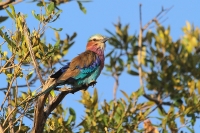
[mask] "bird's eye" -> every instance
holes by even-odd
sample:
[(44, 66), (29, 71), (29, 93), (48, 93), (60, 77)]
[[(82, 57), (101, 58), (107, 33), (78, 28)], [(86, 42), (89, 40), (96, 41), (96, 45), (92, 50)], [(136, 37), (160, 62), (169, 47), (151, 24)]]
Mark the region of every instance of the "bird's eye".
[(96, 38), (94, 38), (93, 41), (96, 41)]

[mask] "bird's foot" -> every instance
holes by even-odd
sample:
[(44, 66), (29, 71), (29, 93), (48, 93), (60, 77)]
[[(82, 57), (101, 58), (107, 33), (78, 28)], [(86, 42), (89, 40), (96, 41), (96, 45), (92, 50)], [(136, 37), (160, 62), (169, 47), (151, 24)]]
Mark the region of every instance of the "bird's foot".
[(88, 86), (90, 86), (94, 87), (94, 84), (95, 86), (97, 82), (95, 81), (93, 81), (89, 83)]

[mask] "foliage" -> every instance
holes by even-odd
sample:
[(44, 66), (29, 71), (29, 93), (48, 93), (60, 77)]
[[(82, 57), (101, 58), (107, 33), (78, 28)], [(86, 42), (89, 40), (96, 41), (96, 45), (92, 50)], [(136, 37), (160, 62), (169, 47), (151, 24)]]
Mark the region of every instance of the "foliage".
[(109, 132), (113, 133), (124, 132), (132, 132), (136, 130), (137, 132), (138, 128), (138, 125), (147, 117), (151, 110), (151, 107), (155, 104), (152, 102), (141, 103), (141, 104), (137, 102), (139, 97), (141, 96), (141, 91), (134, 92), (129, 96), (123, 91), (121, 91), (124, 95), (126, 99), (122, 98), (121, 98), (116, 101), (112, 100), (113, 101), (107, 102), (105, 99), (99, 110), (98, 103), (98, 94), (96, 89), (95, 88), (94, 93), (92, 97), (87, 91), (83, 92), (82, 99), (79, 101), (84, 105), (85, 109), (86, 115), (82, 122), (77, 126), (81, 127), (79, 132), (84, 133), (82, 132), (87, 132), (87, 131), (92, 133), (99, 132)]
[[(93, 96), (87, 91), (82, 91), (82, 96), (79, 102), (84, 105), (85, 111), (85, 115), (80, 123), (76, 125), (76, 112), (71, 108), (64, 109), (62, 105), (58, 104), (56, 108), (44, 122), (46, 123), (43, 131), (46, 133), (51, 132), (79, 132), (83, 133), (88, 132), (94, 133), (103, 132), (109, 133), (134, 132), (141, 132), (146, 131), (146, 128), (141, 126), (144, 121), (152, 118), (156, 119), (161, 122), (155, 126), (162, 132), (170, 132), (174, 133), (182, 130), (182, 127), (187, 127), (190, 132), (194, 132), (193, 128), (197, 123), (198, 116), (200, 111), (200, 64), (199, 60), (200, 56), (199, 51), (200, 47), (200, 29), (188, 23), (182, 28), (184, 36), (176, 41), (170, 35), (170, 26), (164, 27), (154, 18), (155, 26), (152, 30), (146, 31), (141, 28), (143, 36), (136, 34), (129, 34), (129, 25), (122, 26), (120, 22), (114, 25), (115, 29), (114, 33), (109, 30), (106, 30), (110, 35), (109, 45), (113, 48), (106, 56), (110, 63), (105, 65), (107, 74), (114, 77), (117, 83), (122, 73), (126, 73), (131, 75), (140, 77), (142, 81), (141, 87), (129, 95), (125, 91), (121, 90), (124, 97), (108, 101), (104, 100), (102, 104), (99, 103), (97, 89), (94, 89)], [(24, 19), (28, 16), (16, 12), (13, 5), (9, 5), (9, 9), (5, 9), (9, 16), (15, 24), (15, 31), (9, 31), (4, 27), (0, 27), (0, 36), (5, 40), (0, 47), (0, 53), (2, 65), (0, 71), (4, 75), (7, 80), (7, 88), (0, 89), (5, 92), (5, 98), (1, 105), (0, 112), (0, 131), (11, 132), (26, 132), (31, 130), (22, 119), (26, 117), (34, 122), (35, 109), (33, 103), (38, 104), (33, 101), (29, 101), (25, 104), (19, 104), (36, 95), (36, 91), (30, 90), (30, 86), (33, 86), (38, 81), (38, 75), (35, 74), (35, 70), (28, 46), (24, 29), (25, 24)], [(39, 65), (38, 67), (41, 75), (44, 78), (55, 70), (55, 65), (58, 64), (62, 65), (61, 59), (65, 56), (72, 45), (77, 34), (68, 35), (63, 39), (60, 38), (59, 32), (62, 28), (57, 29), (49, 25), (57, 20), (62, 12), (57, 6), (67, 1), (42, 1), (34, 0), (38, 6), (44, 8), (45, 12), (38, 14), (32, 10), (32, 14), (40, 23), (39, 28), (35, 30), (28, 29), (28, 35), (32, 44), (33, 52)], [(47, 44), (45, 40), (44, 34), (47, 27), (55, 31), (55, 42)], [(46, 100), (45, 107), (48, 107), (51, 99), (56, 97), (57, 93), (51, 92), (51, 96)], [(77, 1), (80, 9), (86, 14), (86, 10), (81, 3), (84, 1)], [(24, 81), (25, 85), (18, 85), (16, 80), (20, 78)], [(27, 87), (27, 91), (20, 92), (20, 87)], [(151, 115), (155, 110), (159, 112), (158, 116)], [(1, 17), (0, 22), (3, 22), (8, 17)], [(143, 97), (147, 99), (142, 102), (138, 101)], [(138, 42), (142, 36), (142, 45)], [(3, 49), (2, 45), (6, 45), (8, 49)], [(178, 120), (181, 125), (176, 124)]]
[[(34, 96), (36, 92), (31, 92), (29, 87), (35, 84), (38, 79), (37, 75), (34, 74), (34, 69), (29, 69), (33, 66), (31, 58), (29, 49), (27, 44), (26, 37), (24, 30), (24, 23), (23, 19), (25, 15), (18, 13), (16, 13), (14, 7), (10, 4), (10, 10), (6, 8), (6, 11), (11, 19), (12, 18), (15, 24), (15, 31), (8, 33), (4, 26), (0, 28), (0, 35), (5, 41), (3, 44), (8, 46), (9, 51), (1, 49), (0, 53), (1, 57), (1, 61), (3, 64), (0, 70), (1, 73), (5, 75), (8, 83), (8, 88), (4, 89), (6, 94), (5, 97), (10, 99), (7, 104), (11, 104), (10, 107), (4, 106), (5, 100), (2, 103), (1, 108), (1, 112), (3, 109), (3, 113), (1, 113), (1, 119), (2, 125), (5, 129), (9, 127), (8, 114), (11, 113), (13, 118), (15, 118), (13, 123), (16, 127), (13, 132), (20, 131), (25, 132), (31, 128), (23, 125), (21, 117), (25, 116), (31, 119), (33, 118), (33, 114), (34, 110), (33, 106), (29, 105), (22, 105), (22, 108), (18, 110), (14, 110), (20, 103), (30, 97)], [(74, 43), (74, 39), (77, 34), (75, 33), (72, 35), (66, 35), (66, 39), (61, 39), (59, 36), (59, 30), (51, 27), (55, 32), (55, 39), (56, 39), (54, 44), (49, 44), (45, 41), (44, 36), (45, 28), (50, 26), (48, 24), (57, 20), (62, 10), (55, 10), (54, 3), (50, 3), (44, 6), (45, 10), (45, 14), (37, 14), (33, 11), (32, 13), (35, 18), (40, 21), (40, 25), (38, 30), (32, 30), (28, 29), (32, 46), (37, 62), (39, 62), (39, 66), (38, 66), (42, 76), (49, 74), (55, 69), (54, 65), (58, 63), (63, 64), (60, 61), (61, 58), (67, 54), (68, 50)], [(14, 82), (16, 82), (19, 77), (23, 79), (26, 84), (17, 86), (13, 86)], [(20, 97), (17, 92), (20, 90), (20, 86), (24, 87), (28, 87), (28, 92), (22, 92)], [(11, 52), (13, 54), (7, 54)], [(22, 114), (19, 117), (18, 114)]]
[[(160, 126), (165, 133), (169, 127), (170, 132), (176, 132), (181, 128), (177, 127), (176, 120), (179, 119), (181, 124), (186, 125), (189, 129), (191, 125), (194, 126), (200, 110), (199, 97), (200, 99), (199, 83), (200, 77), (199, 73), (200, 69), (200, 64), (198, 59), (200, 58), (199, 52), (195, 50), (199, 47), (199, 39), (200, 31), (198, 27), (191, 26), (189, 22), (187, 22), (185, 27), (183, 27), (184, 37), (178, 40), (173, 41), (170, 35), (170, 26), (166, 28), (162, 26), (158, 23), (156, 25), (156, 31), (147, 31), (145, 36), (142, 39), (142, 56), (141, 60), (142, 68), (142, 77), (144, 81), (144, 85), (145, 90), (143, 96), (145, 96), (149, 101), (153, 102), (157, 105), (160, 116), (161, 124), (160, 122)], [(113, 46), (113, 50), (108, 55), (111, 61), (109, 65), (106, 65), (108, 71), (110, 71), (112, 76), (114, 72), (120, 75), (122, 71), (127, 70), (128, 73), (134, 76), (138, 75), (138, 62), (137, 58), (138, 46), (138, 37), (135, 35), (127, 35), (128, 33), (127, 29), (128, 25), (121, 27), (120, 22), (115, 26), (116, 30), (116, 35), (108, 31), (112, 37), (109, 42)], [(162, 106), (169, 106), (169, 109), (166, 109)], [(148, 91), (148, 94), (145, 92)]]

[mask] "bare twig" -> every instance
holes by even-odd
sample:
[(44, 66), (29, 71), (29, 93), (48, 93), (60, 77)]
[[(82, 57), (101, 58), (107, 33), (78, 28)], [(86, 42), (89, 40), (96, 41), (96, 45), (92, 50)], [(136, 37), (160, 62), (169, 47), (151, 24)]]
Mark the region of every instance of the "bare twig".
[(113, 86), (113, 91), (114, 101), (116, 101), (116, 95), (119, 84), (119, 78), (117, 74), (115, 74), (117, 73), (113, 74), (113, 78), (115, 79), (114, 88)]
[[(19, 119), (23, 118), (23, 117), (27, 111), (28, 109), (28, 105), (27, 103), (24, 109), (24, 111), (13, 123), (13, 124), (17, 122), (18, 122)], [(11, 126), (7, 126), (4, 130), (4, 133), (9, 127)], [(19, 126), (19, 128), (18, 131), (20, 128)]]
[(153, 101), (154, 102), (158, 105), (168, 105), (169, 106), (174, 105), (175, 106), (173, 103), (169, 102), (164, 102), (161, 100), (155, 99), (157, 98), (152, 98), (152, 97), (146, 94), (142, 95), (150, 101)]
[[(173, 7), (174, 6), (171, 7), (166, 9), (162, 8), (162, 10), (152, 19), (143, 27), (142, 26), (143, 31), (147, 29), (153, 22), (157, 23), (159, 19), (160, 20), (165, 14), (166, 16), (166, 12), (167, 14)], [(140, 8), (140, 10), (141, 10), (141, 9)], [(164, 13), (164, 14), (163, 15), (163, 13)], [(140, 13), (140, 15), (141, 15), (141, 14)]]
[(14, 62), (13, 61), (15, 58), (15, 54), (13, 54), (10, 58), (4, 65), (5, 66), (1, 67), (0, 72), (1, 74), (3, 70), (7, 67), (10, 62)]
[(26, 41), (28, 45), (29, 50), (31, 57), (31, 58), (33, 62), (33, 64), (34, 66), (39, 79), (40, 79), (40, 80), (43, 86), (44, 84), (44, 80), (43, 80), (41, 75), (39, 71), (39, 66), (36, 60), (35, 56), (33, 52), (31, 41), (28, 30), (26, 22), (24, 16), (22, 16), (23, 19), (22, 20), (24, 24), (24, 33), (26, 40)]
[[(1, 105), (0, 110), (1, 111), (7, 98), (10, 91), (12, 87), (12, 85), (16, 77), (16, 75), (20, 70), (19, 68), (18, 70), (14, 75), (10, 82), (10, 86), (9, 86), (5, 97)], [(29, 53), (29, 51), (22, 60), (18, 63), (17, 67), (21, 66), (23, 61), (28, 57)], [(8, 61), (10, 62), (15, 61), (13, 60), (15, 59)], [(12, 55), (12, 57), (13, 57), (13, 56)], [(4, 66), (5, 66), (5, 65), (4, 64)]]
[(142, 41), (143, 35), (142, 20), (142, 11), (141, 7), (142, 9), (142, 4), (139, 5), (140, 20), (140, 27), (139, 36), (138, 45), (139, 47), (138, 54), (137, 58), (138, 56), (138, 67), (139, 75), (140, 85), (142, 88), (144, 92), (145, 92), (143, 84), (142, 73), (142, 68), (141, 64), (142, 54), (141, 55), (142, 49)]
[[(27, 87), (26, 83), (25, 85), (12, 86), (11, 88), (19, 87), (19, 88), (23, 87)], [(0, 91), (7, 90), (9, 88), (5, 87), (4, 88), (0, 88)]]
[(0, 112), (3, 108), (5, 102), (9, 95), (11, 88), (12, 85), (16, 77), (14, 75), (10, 82), (6, 95), (1, 105), (0, 110)]
[[(13, 116), (12, 114), (10, 118), (9, 116), (9, 125), (8, 126), (10, 130), (9, 129), (10, 133), (14, 133), (14, 127), (13, 118), (12, 120)], [(10, 90), (8, 97), (8, 112), (9, 114), (12, 109), (11, 101), (12, 99), (12, 94)], [(8, 83), (8, 85), (9, 85), (9, 84)]]

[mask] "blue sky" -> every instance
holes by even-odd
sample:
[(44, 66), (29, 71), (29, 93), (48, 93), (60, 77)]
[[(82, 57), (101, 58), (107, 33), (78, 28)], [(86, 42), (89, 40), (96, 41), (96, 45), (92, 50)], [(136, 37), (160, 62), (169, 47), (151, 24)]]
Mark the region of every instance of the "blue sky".
[[(51, 24), (52, 27), (58, 28), (62, 28), (64, 29), (60, 32), (61, 38), (65, 39), (65, 34), (71, 34), (77, 31), (78, 35), (75, 39), (75, 45), (71, 48), (69, 52), (64, 58), (70, 60), (74, 57), (85, 50), (85, 46), (88, 39), (91, 35), (98, 33), (108, 36), (110, 35), (104, 30), (107, 29), (113, 32), (115, 31), (113, 24), (117, 23), (119, 16), (123, 25), (130, 24), (129, 34), (133, 34), (138, 33), (139, 29), (139, 3), (143, 4), (142, 9), (143, 25), (147, 23), (151, 19), (160, 11), (162, 6), (166, 8), (173, 6), (173, 9), (163, 17), (168, 19), (161, 24), (165, 26), (171, 25), (171, 35), (174, 41), (179, 38), (183, 35), (181, 28), (185, 25), (186, 21), (188, 21), (196, 26), (200, 27), (200, 18), (198, 14), (200, 13), (200, 1), (196, 0), (190, 1), (182, 1), (164, 0), (160, 1), (156, 0), (126, 0), (128, 1), (120, 0), (97, 0), (87, 3), (83, 3), (87, 10), (87, 14), (85, 14), (79, 10), (78, 4), (76, 2), (72, 2), (59, 6), (63, 11), (60, 18), (56, 22)], [(99, 97), (99, 102), (102, 102), (104, 99), (111, 100), (113, 99), (113, 88), (114, 82), (113, 78), (105, 75), (101, 75), (98, 79), (98, 83), (95, 87), (98, 89)], [(30, 28), (33, 29), (38, 27), (38, 23), (31, 14), (31, 10), (35, 10), (36, 13), (40, 13), (40, 9), (35, 6), (35, 3), (30, 3), (22, 2), (22, 3), (15, 5), (16, 11), (24, 14), (28, 14), (27, 23)], [(120, 81), (119, 90), (123, 90), (129, 94), (139, 88), (139, 82), (138, 77), (133, 77), (123, 73), (119, 80)], [(81, 93), (79, 92), (72, 95), (67, 95), (65, 99), (61, 102), (67, 107), (71, 107), (76, 110), (78, 122), (80, 122), (80, 118), (84, 115), (84, 109), (78, 102), (80, 99)], [(48, 42), (53, 43), (54, 34), (53, 30), (48, 29), (45, 35)], [(13, 29), (14, 26), (12, 20), (8, 20), (5, 22), (0, 24), (0, 26), (4, 26), (8, 29)], [(118, 98), (122, 97), (122, 95), (118, 90), (117, 97)], [(107, 53), (112, 49), (108, 46), (105, 52)], [(5, 11), (0, 11), (0, 15), (6, 15)], [(7, 84), (1, 84), (0, 87), (5, 87)], [(89, 92), (93, 92), (93, 88), (89, 88)], [(0, 97), (4, 93), (0, 92)], [(1, 79), (4, 80), (2, 76), (0, 76)], [(60, 66), (56, 67), (59, 68)]]

